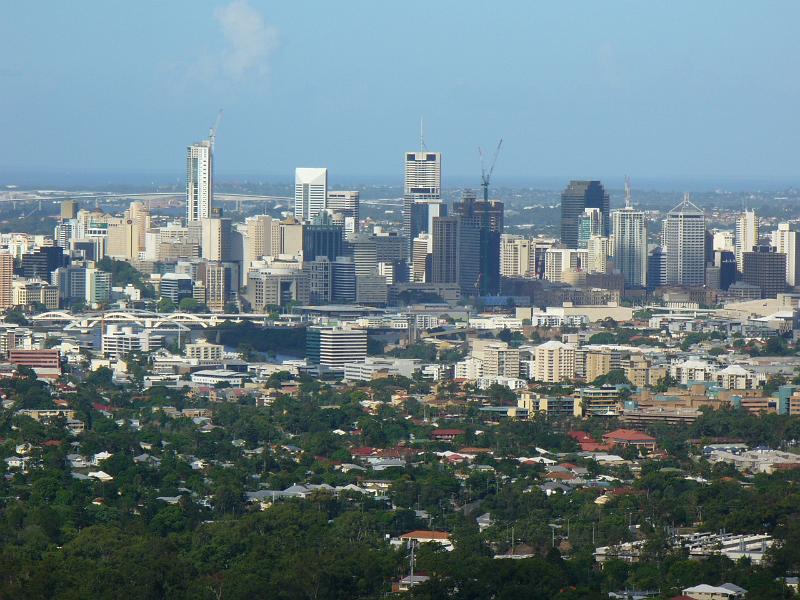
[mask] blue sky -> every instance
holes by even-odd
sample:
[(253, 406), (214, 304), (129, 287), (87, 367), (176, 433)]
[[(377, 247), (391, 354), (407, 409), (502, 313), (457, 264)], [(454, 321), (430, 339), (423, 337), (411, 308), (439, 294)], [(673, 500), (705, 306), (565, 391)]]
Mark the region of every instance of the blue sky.
[(800, 149), (800, 38), (796, 30), (800, 9), (797, 0), (758, 2), (731, 0), (485, 2), (453, 0), (387, 2), (371, 0), (220, 1), (154, 1), (6, 2), (0, 21), (0, 168), (182, 173), (184, 145), (204, 136), (221, 106), (225, 112), (217, 140), (218, 174), (256, 174), (289, 180), (295, 166), (329, 166), (332, 178), (377, 176), (400, 180), (403, 151), (418, 146), (419, 116), (424, 116), (428, 148), (442, 150), (444, 177), (479, 176), (477, 145), (492, 148), (502, 136), (506, 142), (496, 170), (497, 179), (594, 176), (763, 178), (796, 176)]

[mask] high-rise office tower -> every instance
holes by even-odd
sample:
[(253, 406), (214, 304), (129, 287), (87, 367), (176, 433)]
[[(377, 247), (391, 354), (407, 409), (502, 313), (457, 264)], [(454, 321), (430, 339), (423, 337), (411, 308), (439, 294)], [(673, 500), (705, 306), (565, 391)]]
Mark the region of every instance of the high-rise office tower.
[(210, 216), (211, 209), (213, 202), (213, 156), (212, 141), (204, 140), (198, 143), (190, 145), (187, 149), (187, 173), (186, 188), (187, 222), (199, 221)]
[(367, 330), (344, 327), (310, 326), (307, 330), (306, 357), (311, 364), (319, 365), (320, 371), (343, 371), (345, 363), (362, 361), (367, 356)]
[(776, 252), (776, 248), (766, 245), (755, 245), (752, 250), (743, 253), (743, 268), (742, 279), (745, 283), (760, 287), (762, 298), (775, 298), (777, 294), (786, 291), (786, 271), (787, 255)]
[(12, 290), (12, 286), (14, 266), (13, 255), (6, 253), (0, 253), (0, 310), (4, 310), (9, 308), (13, 305)]
[(501, 275), (505, 277), (535, 277), (535, 243), (531, 240), (517, 235), (503, 234), (501, 238)]
[(630, 186), (626, 180), (626, 208), (612, 212), (613, 254), (616, 268), (623, 274), (625, 286), (630, 288), (647, 286), (647, 223), (644, 212), (633, 209), (630, 193)]
[(325, 256), (330, 260), (335, 260), (336, 257), (342, 255), (343, 235), (343, 231), (342, 227), (330, 224), (323, 225), (311, 224), (303, 225), (303, 261), (312, 261), (321, 256)]
[(280, 228), (272, 226), (275, 222), (269, 215), (258, 215), (256, 216), (248, 217), (245, 222), (246, 235), (245, 254), (245, 266), (248, 268), (251, 262), (265, 256), (274, 256), (280, 253)]
[(217, 313), (224, 312), (226, 303), (230, 302), (236, 299), (236, 294), (238, 290), (240, 278), (237, 263), (210, 261), (205, 266), (205, 277), (206, 303), (210, 311)]
[(328, 194), (327, 187), (327, 168), (297, 168), (295, 174), (294, 218), (302, 221), (311, 220), (326, 208), (326, 203)]
[(578, 242), (577, 247), (581, 249), (587, 248), (587, 244), (589, 239), (594, 236), (603, 236), (603, 228), (602, 224), (603, 218), (599, 208), (587, 208), (579, 218), (578, 229)]
[(715, 250), (714, 266), (719, 269), (719, 289), (726, 290), (736, 281), (736, 276), (737, 272), (735, 256), (734, 252), (730, 250)]
[(422, 234), (413, 240), (412, 259), (411, 280), (416, 283), (422, 283), (427, 282), (430, 278), (429, 268), (430, 266), (430, 258), (432, 250), (432, 239), (430, 234)]
[(786, 281), (788, 285), (793, 287), (800, 284), (800, 241), (798, 238), (798, 232), (792, 228), (791, 224), (787, 223), (778, 223), (778, 229), (772, 232), (771, 236), (772, 240), (772, 244), (778, 252), (786, 255)]
[(418, 220), (416, 224), (412, 224), (413, 216), (413, 207), (415, 203), (441, 203), (441, 153), (421, 150), (417, 152), (405, 152), (403, 228), (407, 245), (406, 256), (410, 257), (413, 239), (421, 233), (426, 233), (433, 217), (438, 216), (445, 216), (443, 212), (432, 215), (423, 223)]
[(279, 254), (297, 255), (301, 253), (303, 248), (303, 225), (296, 218), (290, 217), (280, 224), (280, 249)]
[(593, 235), (587, 242), (587, 263), (585, 269), (588, 273), (606, 273), (608, 269), (608, 262), (611, 251), (611, 242), (610, 238), (597, 235)]
[(600, 231), (603, 236), (609, 236), (610, 232), (609, 214), (610, 198), (600, 181), (571, 181), (561, 196), (561, 241), (564, 246), (570, 248), (577, 248), (579, 236), (579, 222), (587, 208), (599, 208), (602, 222)]
[(232, 233), (231, 220), (227, 218), (204, 218), (201, 222), (201, 238), (202, 258), (213, 261), (227, 261), (231, 259), (231, 245)]
[(759, 236), (759, 219), (753, 210), (746, 210), (737, 218), (735, 240), (735, 252), (737, 264), (737, 268), (741, 274), (743, 271), (743, 253), (752, 251), (753, 247), (758, 244)]
[(359, 229), (360, 211), (360, 193), (357, 191), (349, 191), (335, 190), (327, 192), (327, 208), (333, 212), (342, 214), (345, 218), (350, 217), (354, 219), (355, 231)]
[(61, 221), (73, 219), (77, 218), (78, 204), (76, 200), (65, 200), (61, 202), (60, 209), (60, 217)]
[(662, 244), (666, 257), (665, 285), (694, 286), (703, 286), (705, 277), (705, 214), (689, 200), (687, 193), (681, 203), (669, 211), (665, 220), (662, 233)]
[(137, 201), (131, 203), (126, 215), (130, 222), (132, 230), (131, 235), (135, 253), (134, 257), (145, 250), (145, 244), (146, 234), (150, 227), (151, 218), (149, 207)]
[(435, 217), (433, 221), (432, 239), (431, 282), (436, 283), (458, 283), (459, 265), (459, 219), (455, 217)]
[(356, 298), (356, 278), (355, 265), (351, 257), (343, 257), (339, 256), (332, 264), (332, 301), (335, 303), (342, 303), (344, 304), (354, 302)]
[[(461, 225), (460, 256), (460, 268), (462, 272), (462, 292), (470, 295), (493, 295), (500, 292), (500, 240), (504, 225), (504, 206), (502, 202), (494, 200), (490, 201), (477, 200), (473, 190), (464, 190), (461, 200), (454, 205), (454, 215), (460, 218)], [(469, 244), (477, 243), (477, 249), (473, 250)], [(470, 230), (475, 230), (478, 235), (473, 235)], [(477, 264), (473, 264), (472, 260), (477, 260)], [(468, 240), (472, 235), (473, 241)]]
[(662, 247), (655, 247), (648, 255), (647, 278), (647, 289), (651, 291), (659, 287), (666, 285), (667, 256)]
[(713, 230), (713, 250), (716, 251), (724, 250), (733, 252), (735, 248), (735, 233), (727, 230)]
[(309, 293), (309, 302), (316, 305), (327, 304), (331, 303), (333, 283), (333, 275), (332, 264), (327, 256), (318, 256), (316, 259), (308, 261), (304, 260), (302, 270), (307, 274)]

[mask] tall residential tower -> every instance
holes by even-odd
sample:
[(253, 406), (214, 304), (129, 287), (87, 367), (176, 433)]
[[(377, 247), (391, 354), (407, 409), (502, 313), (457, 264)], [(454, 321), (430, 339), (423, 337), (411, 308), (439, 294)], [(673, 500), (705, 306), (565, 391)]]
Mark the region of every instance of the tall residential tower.
[(626, 287), (645, 287), (647, 283), (647, 225), (644, 212), (633, 209), (629, 183), (626, 179), (625, 188), (625, 208), (612, 212), (613, 252), (615, 265), (623, 275)]
[(213, 149), (211, 140), (204, 140), (195, 144), (190, 145), (187, 149), (187, 171), (186, 188), (187, 222), (195, 222), (209, 217), (213, 201)]

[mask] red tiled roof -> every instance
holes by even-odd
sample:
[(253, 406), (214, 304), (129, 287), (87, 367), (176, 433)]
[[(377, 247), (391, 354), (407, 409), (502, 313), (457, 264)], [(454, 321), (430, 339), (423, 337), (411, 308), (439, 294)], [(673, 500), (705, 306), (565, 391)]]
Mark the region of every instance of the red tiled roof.
[(351, 455), (356, 456), (370, 456), (376, 453), (376, 449), (371, 447), (361, 447), (359, 448), (355, 448), (351, 450)]
[(613, 440), (636, 441), (642, 441), (655, 442), (656, 439), (642, 432), (634, 430), (622, 429), (619, 429), (603, 435), (603, 439)]
[(457, 436), (465, 434), (464, 430), (458, 429), (437, 429), (431, 432), (433, 436)]
[(449, 540), (450, 536), (448, 532), (425, 530), (414, 530), (401, 535), (399, 539), (417, 539), (421, 538), (428, 539)]

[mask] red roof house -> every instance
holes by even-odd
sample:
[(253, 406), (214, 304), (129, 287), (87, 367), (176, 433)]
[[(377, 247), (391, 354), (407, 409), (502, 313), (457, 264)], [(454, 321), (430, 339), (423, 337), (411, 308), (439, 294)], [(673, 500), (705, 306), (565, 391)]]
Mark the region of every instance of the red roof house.
[(603, 439), (606, 443), (623, 447), (627, 447), (632, 446), (638, 448), (644, 448), (653, 451), (656, 447), (656, 439), (640, 431), (624, 429), (618, 429), (609, 433), (603, 435)]

